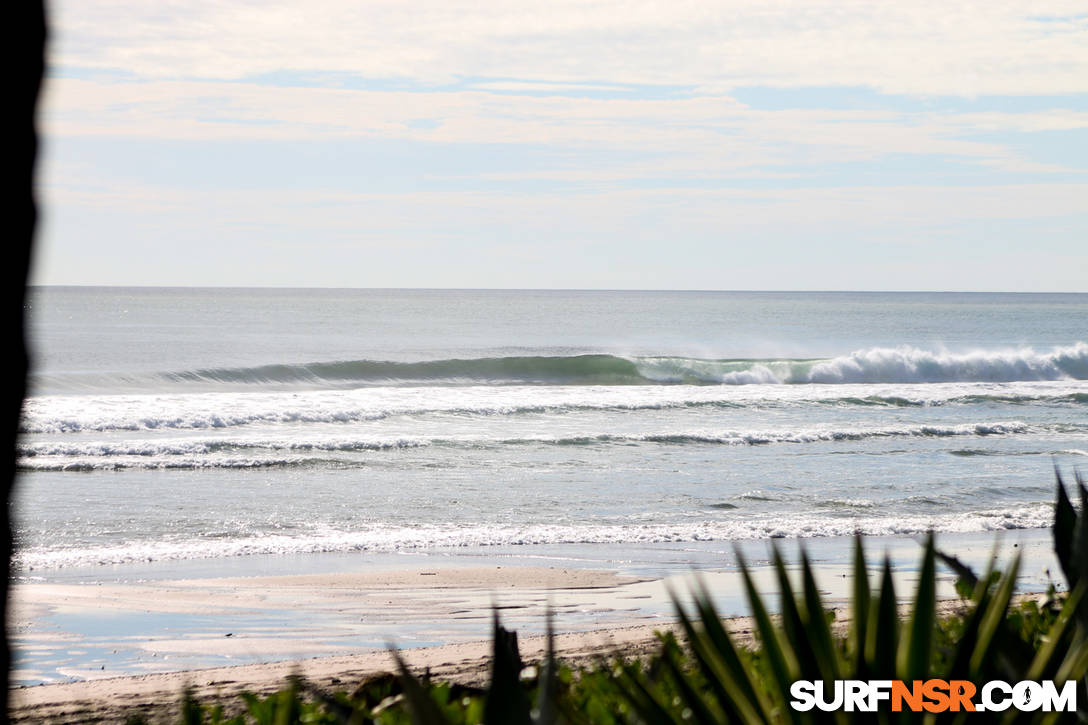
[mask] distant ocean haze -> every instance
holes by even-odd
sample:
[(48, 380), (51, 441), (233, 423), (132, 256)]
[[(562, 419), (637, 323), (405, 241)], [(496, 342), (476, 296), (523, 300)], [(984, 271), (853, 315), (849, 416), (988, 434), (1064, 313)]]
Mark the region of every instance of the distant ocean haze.
[(23, 415), (17, 508), (20, 567), (37, 572), (138, 561), (162, 562), (315, 552), (435, 552), (466, 548), (702, 542), (760, 538), (919, 533), (927, 530), (971, 532), (1047, 526), (1051, 517), (1052, 464), (1077, 465), (1088, 457), (1088, 295), (884, 293), (811, 293), (39, 288), (28, 303), (36, 365)]

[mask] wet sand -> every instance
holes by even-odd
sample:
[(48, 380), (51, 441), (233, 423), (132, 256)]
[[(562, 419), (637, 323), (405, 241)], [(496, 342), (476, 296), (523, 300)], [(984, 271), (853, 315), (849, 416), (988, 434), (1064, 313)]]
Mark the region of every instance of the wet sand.
[[(493, 608), (497, 608), (505, 626), (518, 631), (527, 661), (541, 654), (546, 610), (554, 612), (560, 655), (575, 661), (619, 651), (626, 656), (644, 655), (655, 647), (654, 632), (673, 626), (671, 591), (686, 602), (695, 580), (690, 573), (653, 576), (628, 570), (555, 566), (513, 566), (453, 559), (446, 563), (392, 569), (250, 576), (200, 576), (118, 581), (43, 581), (19, 583), (14, 590), (11, 628), (19, 660), (14, 674), (13, 718), (26, 721), (73, 722), (122, 721), (133, 713), (168, 713), (184, 687), (194, 685), (203, 698), (218, 698), (242, 691), (270, 692), (282, 686), (285, 677), (297, 671), (319, 686), (349, 688), (365, 677), (391, 669), (387, 646), (395, 645), (413, 668), (429, 667), (435, 676), (479, 683), (485, 675)], [(850, 539), (806, 541), (827, 606), (844, 604), (849, 584)], [(1055, 572), (1047, 531), (1037, 531), (1006, 538), (1005, 552), (1025, 552), (1021, 592), (1044, 589), (1048, 568)], [(911, 593), (920, 550), (911, 539), (868, 540), (872, 572), (879, 554), (887, 553), (895, 563), (900, 593)], [(747, 612), (735, 566), (699, 572), (724, 616)], [(944, 538), (947, 547), (980, 569), (993, 549), (994, 535)], [(747, 555), (760, 591), (773, 598), (774, 577), (766, 562)], [(939, 583), (939, 596), (953, 598), (952, 577), (944, 572)], [(730, 621), (742, 639), (750, 624), (741, 616)]]

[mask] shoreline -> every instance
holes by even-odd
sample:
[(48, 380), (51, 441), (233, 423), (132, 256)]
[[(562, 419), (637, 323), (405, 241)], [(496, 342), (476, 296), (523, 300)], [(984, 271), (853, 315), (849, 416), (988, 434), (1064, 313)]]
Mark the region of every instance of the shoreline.
[[(349, 690), (367, 679), (393, 672), (395, 665), (388, 650), (343, 656), (337, 656), (160, 673), (26, 687), (11, 689), (11, 722), (91, 723), (120, 721), (137, 714), (150, 718), (168, 718), (176, 714), (182, 692), (189, 687), (202, 702), (237, 702), (242, 691), (264, 696), (284, 688), (288, 677), (298, 675), (322, 691)], [(590, 664), (607, 657), (640, 658), (656, 652), (660, 644), (657, 633), (668, 631), (680, 634), (674, 621), (655, 624), (556, 634), (554, 644), (558, 659), (572, 665)], [(415, 672), (429, 671), (434, 679), (481, 687), (488, 681), (492, 642), (487, 640), (398, 650), (408, 667)], [(755, 645), (754, 621), (750, 616), (727, 617), (723, 623), (739, 646)], [(527, 664), (540, 661), (546, 654), (546, 637), (540, 634), (518, 638), (520, 653)], [(963, 602), (958, 599), (939, 599), (938, 614), (945, 617), (963, 610)], [(844, 634), (850, 622), (848, 608), (835, 607), (833, 630)], [(901, 617), (908, 609), (901, 604)]]
[[(229, 699), (244, 691), (265, 695), (282, 688), (289, 676), (299, 674), (321, 689), (351, 689), (364, 679), (392, 671), (394, 667), (389, 651), (375, 651), (366, 653), (150, 674), (15, 688), (11, 689), (11, 721), (88, 722), (121, 719), (135, 713), (153, 711), (158, 714), (175, 707), (185, 687), (192, 686), (199, 699)], [(429, 670), (434, 677), (478, 686), (487, 680), (492, 642), (486, 640), (398, 650), (413, 671)], [(627, 656), (647, 655), (657, 644), (655, 633), (671, 626), (663, 622), (659, 624), (556, 634), (556, 648), (563, 660), (583, 663), (618, 651)], [(539, 634), (518, 638), (522, 656), (528, 662), (543, 658), (545, 638)]]
[[(430, 668), (434, 676), (472, 682), (485, 675), (493, 605), (498, 606), (504, 627), (517, 631), (526, 661), (543, 652), (545, 611), (552, 609), (562, 657), (582, 661), (614, 652), (637, 657), (656, 646), (655, 632), (674, 623), (670, 589), (687, 605), (696, 576), (707, 586), (723, 615), (741, 635), (748, 628), (747, 607), (735, 561), (719, 559), (716, 568), (691, 563), (690, 546), (655, 547), (662, 561), (617, 564), (609, 551), (564, 567), (557, 557), (535, 566), (511, 566), (506, 558), (454, 557), (392, 568), (333, 566), (319, 573), (291, 574), (260, 572), (255, 576), (167, 578), (168, 566), (157, 579), (81, 581), (60, 577), (51, 582), (21, 582), (13, 588), (11, 630), (18, 659), (11, 689), (14, 719), (71, 722), (121, 719), (147, 708), (173, 707), (187, 683), (213, 698), (239, 691), (274, 692), (296, 669), (322, 688), (349, 687), (364, 676), (392, 669), (387, 647), (394, 643), (413, 668)], [(841, 538), (800, 540), (812, 562), (827, 606), (840, 607), (848, 598), (853, 540)], [(1005, 532), (1001, 562), (1018, 549), (1024, 556), (1019, 592), (1045, 591), (1048, 571), (1056, 572), (1049, 529)], [(900, 595), (912, 593), (921, 551), (913, 538), (875, 537), (864, 540), (872, 576), (885, 553), (892, 562)], [(994, 550), (994, 533), (938, 536), (938, 545), (981, 571)], [(768, 542), (740, 542), (758, 589), (773, 602), (777, 589), (767, 556)], [(952, 574), (941, 571), (937, 593), (947, 607), (956, 605)], [(796, 560), (798, 540), (776, 542), (791, 563)], [(716, 555), (729, 544), (719, 541), (712, 548)], [(517, 563), (532, 561), (524, 551)]]

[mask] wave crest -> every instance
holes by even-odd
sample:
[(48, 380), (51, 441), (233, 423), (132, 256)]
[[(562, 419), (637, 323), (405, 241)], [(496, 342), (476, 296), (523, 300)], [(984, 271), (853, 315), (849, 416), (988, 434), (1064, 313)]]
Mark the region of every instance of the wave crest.
[(907, 346), (868, 348), (830, 359), (731, 360), (716, 361), (669, 357), (636, 359), (638, 370), (647, 379), (660, 383), (715, 383), (733, 385), (764, 384), (901, 384), (967, 382), (988, 382), (992, 383), (1088, 379), (1088, 343), (1079, 342), (1072, 346), (1055, 348), (1048, 352), (1038, 352), (1030, 348), (998, 351), (977, 351), (965, 353), (936, 352)]
[(579, 435), (490, 438), (482, 436), (420, 437), (342, 437), (300, 441), (286, 439), (224, 438), (69, 443), (48, 441), (20, 444), (18, 466), (22, 470), (52, 471), (187, 468), (236, 468), (335, 465), (346, 462), (342, 454), (369, 453), (427, 447), (472, 449), (514, 446), (582, 446), (648, 444), (676, 446), (696, 445), (743, 446), (825, 443), (891, 438), (987, 437), (1032, 433), (1036, 428), (1019, 421), (938, 425), (873, 427), (867, 428), (751, 431), (739, 430), (713, 431), (683, 431), (652, 433), (587, 433)]
[(368, 359), (230, 368), (210, 368), (136, 376), (45, 376), (49, 388), (85, 392), (92, 389), (115, 390), (134, 388), (157, 390), (163, 386), (246, 387), (271, 386), (332, 388), (405, 386), (516, 385), (613, 386), (645, 385), (736, 385), (993, 382), (1088, 380), (1088, 343), (1081, 342), (1043, 352), (1028, 348), (960, 353), (926, 350), (909, 346), (868, 348), (837, 357), (822, 359), (707, 359), (678, 356), (620, 356), (609, 354), (497, 357), (400, 362)]
[[(932, 515), (851, 515), (816, 514), (790, 518), (771, 514), (735, 516), (726, 511), (716, 520), (649, 524), (621, 523), (590, 525), (532, 524), (521, 526), (470, 525), (378, 526), (351, 531), (320, 529), (293, 536), (271, 533), (218, 538), (198, 537), (173, 541), (149, 540), (67, 549), (21, 548), (14, 561), (17, 570), (27, 571), (159, 561), (218, 558), (268, 554), (301, 554), (335, 552), (419, 550), (449, 548), (504, 547), (561, 544), (635, 545), (708, 541), (733, 541), (773, 538), (849, 537), (858, 532), (875, 536), (919, 535), (929, 531), (963, 533), (1042, 528), (1050, 524), (1054, 510), (1049, 504), (1035, 503), (1011, 507)], [(868, 511), (856, 502), (844, 502), (851, 510)]]
[(973, 352), (964, 354), (940, 353), (909, 347), (868, 349), (814, 364), (801, 382), (833, 384), (838, 383), (929, 383), (952, 382), (1005, 382), (1088, 378), (1088, 344), (1080, 343), (1074, 346), (1041, 353), (1028, 348), (1010, 351)]

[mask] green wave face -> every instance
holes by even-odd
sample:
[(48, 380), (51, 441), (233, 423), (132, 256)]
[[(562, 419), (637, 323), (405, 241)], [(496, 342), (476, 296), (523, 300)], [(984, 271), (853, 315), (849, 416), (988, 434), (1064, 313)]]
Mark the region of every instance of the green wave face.
[(635, 361), (610, 355), (597, 354), (573, 356), (540, 356), (457, 359), (417, 362), (399, 362), (364, 360), (292, 365), (270, 365), (247, 368), (229, 368), (207, 369), (170, 374), (170, 378), (181, 381), (204, 381), (234, 383), (289, 383), (293, 382), (348, 381), (379, 383), (385, 382), (468, 381), (483, 383), (537, 383), (597, 385), (651, 384), (655, 382), (641, 375)]
[(644, 385), (665, 384), (736, 385), (759, 384), (902, 384), (956, 382), (1002, 382), (1088, 379), (1088, 342), (1049, 351), (1022, 350), (955, 354), (908, 348), (873, 348), (827, 359), (704, 359), (674, 356), (623, 357), (607, 354), (589, 354), (570, 356), (537, 356), (493, 357), (407, 362), (361, 360), (299, 364), (274, 364), (243, 368), (216, 368), (165, 374), (168, 380), (231, 383), (284, 383), (357, 382), (363, 384), (444, 382), (482, 384)]

